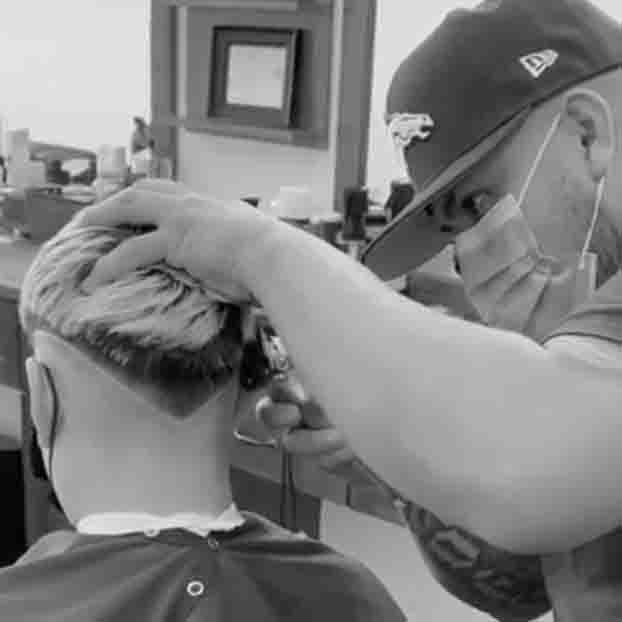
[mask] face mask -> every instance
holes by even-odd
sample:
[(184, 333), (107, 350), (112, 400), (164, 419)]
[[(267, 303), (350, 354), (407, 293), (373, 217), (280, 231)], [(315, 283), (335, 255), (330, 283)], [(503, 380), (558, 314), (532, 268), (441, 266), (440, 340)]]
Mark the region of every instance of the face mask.
[(556, 327), (561, 319), (575, 307), (588, 299), (595, 289), (597, 257), (588, 251), (604, 193), (605, 176), (598, 183), (592, 220), (581, 252), (557, 258), (544, 255), (520, 208), (530, 184), (547, 147), (559, 124), (561, 116), (556, 116), (540, 148), (517, 200), (513, 195), (506, 195), (474, 227), (456, 237), (455, 250), (467, 295), (486, 324), (500, 328), (516, 331), (540, 340)]

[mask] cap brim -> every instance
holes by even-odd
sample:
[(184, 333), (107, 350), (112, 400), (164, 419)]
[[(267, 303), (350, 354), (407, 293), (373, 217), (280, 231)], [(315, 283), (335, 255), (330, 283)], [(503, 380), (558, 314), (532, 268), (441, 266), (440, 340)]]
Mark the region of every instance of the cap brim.
[(428, 186), (416, 195), (412, 202), (392, 221), (391, 221), (364, 250), (361, 261), (366, 266), (384, 280), (391, 280), (415, 269), (436, 255), (455, 239), (455, 233), (440, 231), (433, 218), (425, 212), (425, 208), (439, 199), (442, 195), (450, 190), (478, 163), (507, 137), (520, 127), (529, 113), (527, 108), (496, 130), (470, 150), (456, 160)]

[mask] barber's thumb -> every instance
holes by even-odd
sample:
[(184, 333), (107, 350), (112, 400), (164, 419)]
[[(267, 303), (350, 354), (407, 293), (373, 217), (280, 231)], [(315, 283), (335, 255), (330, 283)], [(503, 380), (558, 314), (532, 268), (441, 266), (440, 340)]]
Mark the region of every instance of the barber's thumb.
[(299, 408), (296, 404), (281, 403), (275, 402), (268, 396), (264, 396), (257, 404), (255, 409), (257, 418), (261, 421), (261, 423), (274, 432), (286, 431), (292, 428), (299, 427), (302, 421), (302, 416)]
[(284, 403), (295, 404), (300, 406), (306, 402), (307, 398), (306, 394), (300, 382), (291, 374), (280, 378), (274, 379), (270, 384), (267, 391), (271, 399), (276, 403)]

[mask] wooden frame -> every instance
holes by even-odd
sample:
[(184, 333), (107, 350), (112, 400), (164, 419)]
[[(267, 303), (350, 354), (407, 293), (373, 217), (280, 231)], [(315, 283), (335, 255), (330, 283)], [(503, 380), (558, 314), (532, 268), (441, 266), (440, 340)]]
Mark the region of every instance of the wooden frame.
[(161, 0), (151, 0), (150, 48), (151, 82), (151, 133), (159, 149), (171, 158), (173, 169), (173, 178), (176, 178), (178, 155), (177, 107), (178, 55), (178, 8)]
[[(209, 69), (211, 77), (210, 100), (207, 109), (207, 118), (217, 118), (230, 120), (237, 123), (246, 123), (258, 127), (280, 128), (287, 129), (292, 126), (292, 108), (297, 84), (296, 75), (300, 29), (256, 29), (225, 27), (216, 27), (214, 31), (212, 65)], [(268, 52), (283, 50), (284, 54), (281, 81), (273, 86), (280, 90), (280, 94), (270, 92), (265, 102), (251, 101), (258, 93), (257, 88), (249, 89), (248, 93), (233, 93), (239, 101), (231, 101), (231, 79), (234, 68), (232, 54), (236, 47), (241, 48), (247, 47), (253, 49), (257, 64), (248, 67), (246, 71), (253, 71), (257, 76), (263, 73), (281, 72), (281, 68), (277, 66), (262, 68), (258, 63), (261, 59), (261, 50)], [(274, 95), (280, 100), (280, 104), (270, 101)], [(274, 60), (281, 61), (278, 57), (273, 56)]]
[(375, 33), (378, 0), (342, 0), (344, 10), (341, 57), (342, 58), (336, 147), (334, 206), (337, 211), (344, 211), (344, 194), (348, 187), (364, 187), (367, 183), (367, 161), (368, 157)]
[[(331, 95), (331, 64), (333, 45), (333, 19), (332, 0), (307, 0), (269, 11), (258, 1), (256, 7), (236, 8), (234, 3), (222, 2), (217, 6), (192, 3), (187, 6), (186, 85), (187, 115), (178, 121), (189, 131), (208, 133), (324, 149), (329, 147)], [(297, 31), (295, 62), (293, 80), (294, 87), (289, 124), (272, 122), (259, 125), (243, 114), (233, 118), (208, 114), (209, 104), (212, 100), (212, 82), (209, 68), (216, 66), (213, 56), (217, 47), (214, 43), (218, 30), (223, 29)]]

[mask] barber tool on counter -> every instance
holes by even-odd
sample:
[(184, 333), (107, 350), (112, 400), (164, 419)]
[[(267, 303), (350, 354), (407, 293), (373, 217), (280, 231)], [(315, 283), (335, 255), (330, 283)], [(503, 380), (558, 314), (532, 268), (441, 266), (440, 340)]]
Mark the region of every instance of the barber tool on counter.
[(119, 191), (128, 185), (128, 181), (129, 169), (126, 156), (126, 150), (124, 147), (109, 145), (103, 145), (98, 149), (97, 156), (97, 177), (93, 184), (93, 188), (99, 201)]
[(412, 202), (415, 194), (415, 190), (413, 185), (410, 181), (404, 180), (393, 180), (390, 185), (390, 194), (385, 204), (385, 208), (387, 221), (394, 219), (404, 208)]
[(343, 226), (338, 241), (344, 245), (349, 256), (356, 260), (358, 260), (367, 241), (366, 219), (368, 214), (369, 204), (369, 199), (367, 190), (362, 188), (349, 188), (345, 190), (344, 203)]
[(267, 212), (279, 219), (295, 226), (305, 228), (309, 226), (312, 218), (317, 211), (310, 188), (305, 187), (291, 186), (282, 186), (273, 200), (268, 203)]
[(266, 205), (257, 197), (250, 197), (243, 199), (263, 209), (268, 213), (294, 226), (301, 228), (333, 245), (338, 245), (337, 236), (342, 227), (343, 218), (341, 214), (332, 210), (320, 209), (315, 203), (310, 189), (305, 187), (285, 186), (280, 188), (276, 197)]

